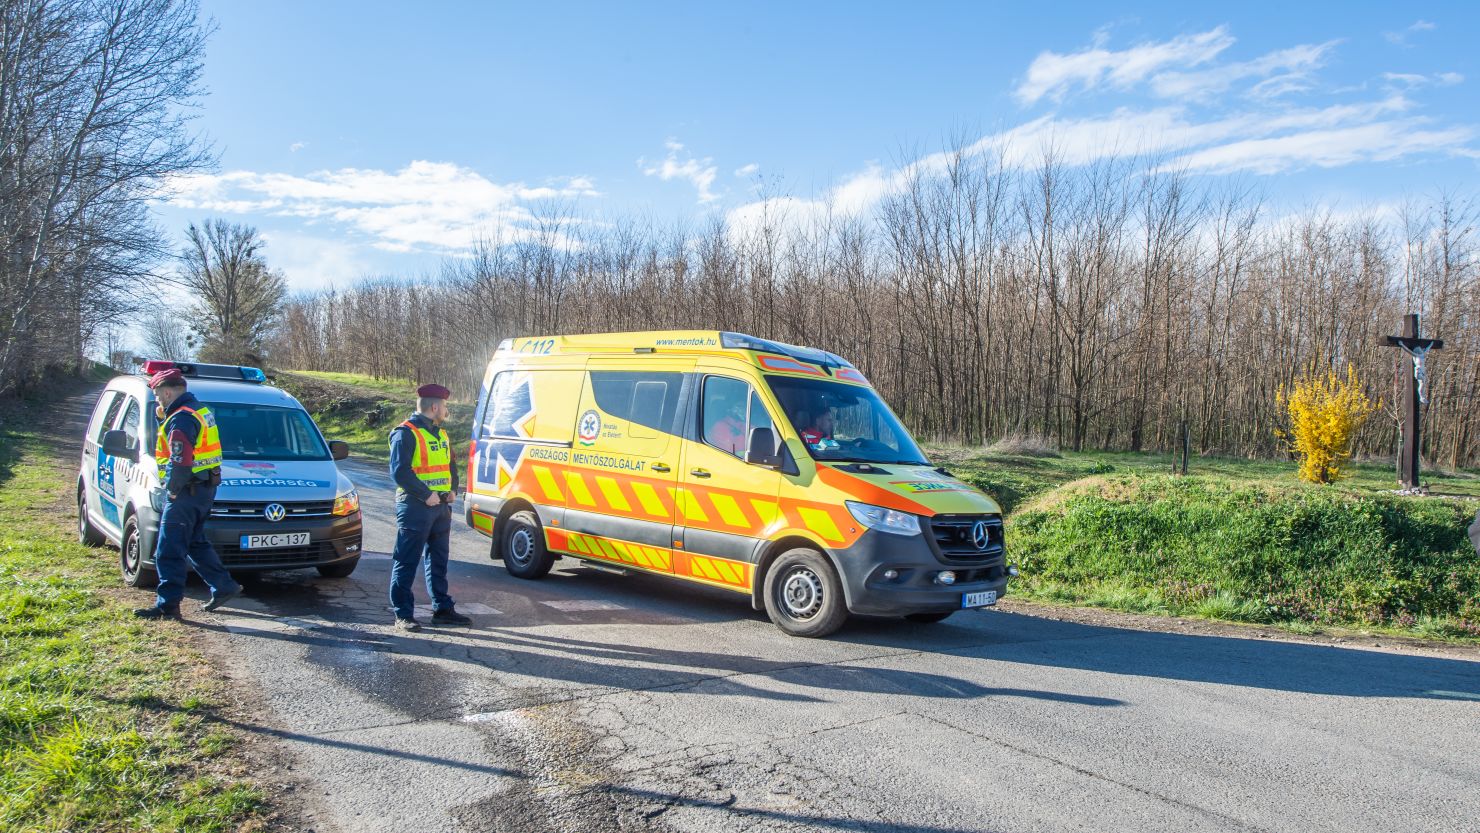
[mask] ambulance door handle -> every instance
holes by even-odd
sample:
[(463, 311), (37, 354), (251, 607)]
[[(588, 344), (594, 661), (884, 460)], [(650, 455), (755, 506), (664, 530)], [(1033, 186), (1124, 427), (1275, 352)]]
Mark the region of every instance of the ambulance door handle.
[(691, 470), (690, 474), (695, 477), (703, 478), (707, 478), (711, 477), (711, 473), (707, 469), (698, 468)]
[(651, 470), (658, 473), (666, 473), (672, 470), (671, 468), (665, 464), (661, 463), (656, 463), (651, 466)]

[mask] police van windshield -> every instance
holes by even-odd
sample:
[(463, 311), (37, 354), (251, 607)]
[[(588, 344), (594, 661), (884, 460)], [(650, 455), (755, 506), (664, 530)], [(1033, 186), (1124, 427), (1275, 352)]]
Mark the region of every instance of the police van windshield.
[(927, 465), (925, 456), (895, 416), (871, 388), (818, 379), (776, 376), (766, 376), (767, 380), (786, 414), (814, 459), (828, 461)]
[(224, 460), (316, 461), (330, 459), (329, 451), (306, 412), (300, 409), (251, 404), (207, 403), (217, 422)]

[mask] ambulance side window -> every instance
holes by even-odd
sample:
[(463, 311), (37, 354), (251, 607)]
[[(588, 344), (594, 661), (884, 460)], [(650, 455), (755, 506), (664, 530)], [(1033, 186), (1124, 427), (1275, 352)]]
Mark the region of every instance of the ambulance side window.
[(629, 435), (635, 438), (650, 439), (662, 434), (673, 433), (673, 425), (679, 401), (683, 377), (681, 373), (663, 372), (592, 371), (590, 375), (593, 396), (598, 407), (613, 418), (628, 420)]
[(521, 374), (509, 371), (497, 373), (490, 390), (489, 400), (484, 410), (484, 421), (480, 428), (480, 438), (499, 437), (514, 438), (519, 436), (513, 424), (531, 411), (530, 384), (526, 377), (523, 384), (516, 384)]
[(702, 408), (702, 424), (704, 440), (710, 445), (741, 458), (745, 456), (747, 429), (747, 413), (753, 392), (748, 384), (739, 380), (720, 376), (709, 376), (704, 381)]
[[(112, 391), (105, 395), (111, 397), (104, 408), (100, 403), (99, 411), (95, 412), (95, 422), (93, 428), (93, 440), (101, 444), (107, 431), (111, 429), (121, 409), (123, 401), (123, 394), (118, 391)], [(100, 413), (102, 418), (98, 419)]]

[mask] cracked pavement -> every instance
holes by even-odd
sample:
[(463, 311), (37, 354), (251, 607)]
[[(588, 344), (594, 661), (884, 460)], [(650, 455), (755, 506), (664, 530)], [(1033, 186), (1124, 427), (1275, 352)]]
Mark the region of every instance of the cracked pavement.
[(297, 760), (294, 777), (311, 785), (315, 831), (906, 831), (917, 833), (964, 831), (1480, 831), (1480, 662), (1470, 659), (1259, 639), (1165, 633), (1072, 623), (1024, 613), (963, 612), (937, 625), (857, 619), (828, 641), (789, 639), (735, 594), (640, 576), (617, 577), (564, 559), (544, 582), (515, 580), (488, 558), (488, 543), (455, 517), (451, 590), (473, 628), (395, 632), (386, 600), (394, 498), (383, 468), (351, 460), (344, 466), (361, 491), (368, 552), (350, 579), (323, 579), (312, 571), (272, 573), (248, 579), (246, 597), (217, 615), (185, 611), (195, 626), (205, 629), (236, 686), (250, 686), (265, 712), (239, 728), (273, 738)]

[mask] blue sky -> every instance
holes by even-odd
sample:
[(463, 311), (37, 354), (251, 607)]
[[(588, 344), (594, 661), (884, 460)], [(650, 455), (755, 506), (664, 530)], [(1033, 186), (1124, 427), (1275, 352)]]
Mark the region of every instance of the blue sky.
[(1480, 184), (1480, 68), (1476, 62), (1480, 4), (1183, 4), (956, 3), (576, 4), (305, 2), (203, 0), (217, 27), (206, 54), (205, 98), (197, 125), (216, 145), (221, 162), (214, 173), (178, 181), (158, 217), (171, 232), (209, 216), (250, 223), (264, 232), (269, 260), (298, 289), (348, 282), (361, 275), (426, 271), (480, 234), (518, 235), (545, 204), (603, 217), (644, 216), (662, 225), (723, 215), (740, 224), (755, 212), (762, 194), (788, 193), (799, 212), (825, 199), (847, 211), (866, 211), (890, 190), (900, 171), (955, 138), (1009, 147), (1009, 158), (1025, 159), (1050, 139), (1074, 162), (1149, 145), (1202, 177), (1240, 176), (1260, 186), (1278, 211), (1328, 205), (1342, 211), (1391, 208), (1404, 198)]

